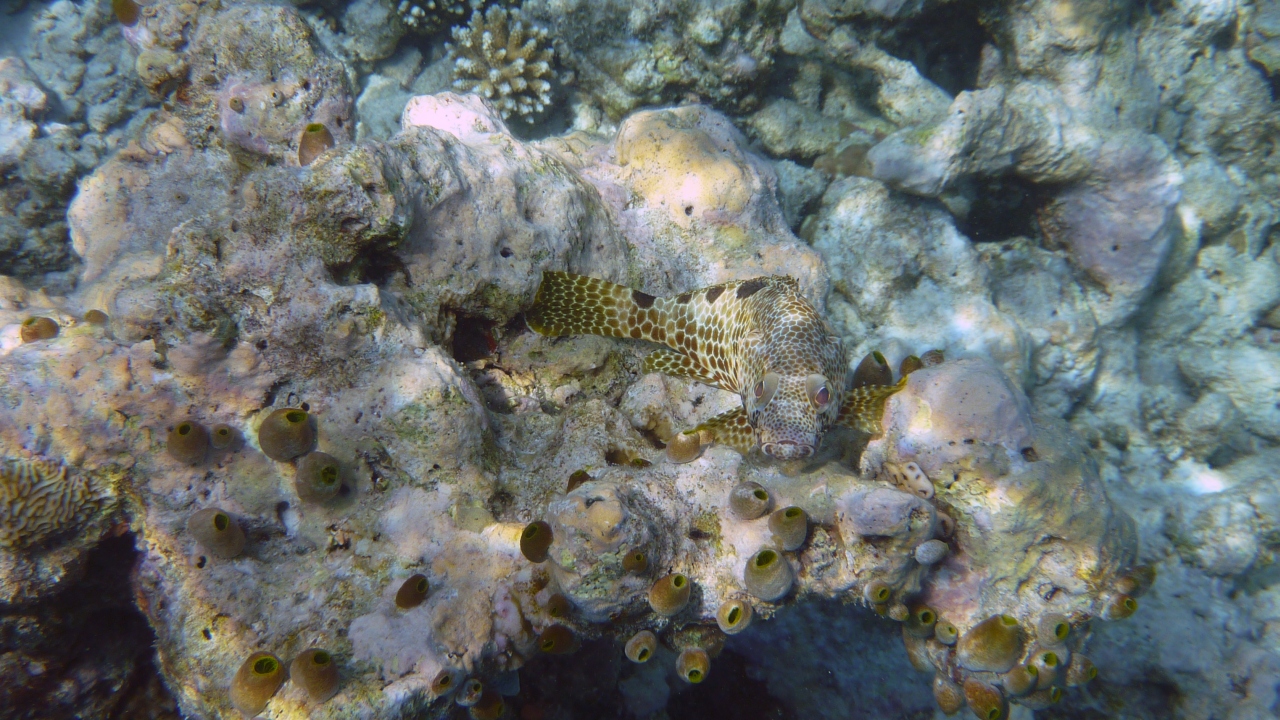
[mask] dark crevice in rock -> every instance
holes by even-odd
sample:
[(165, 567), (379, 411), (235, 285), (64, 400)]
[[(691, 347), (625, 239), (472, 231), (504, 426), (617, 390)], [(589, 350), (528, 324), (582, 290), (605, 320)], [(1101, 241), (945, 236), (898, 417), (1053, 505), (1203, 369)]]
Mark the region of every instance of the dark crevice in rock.
[(996, 44), (982, 23), (982, 8), (980, 3), (954, 3), (937, 7), (928, 12), (893, 27), (880, 42), (882, 49), (897, 57), (913, 63), (921, 74), (953, 96), (962, 91), (976, 89), (982, 47), (987, 43)]
[(158, 674), (154, 661), (155, 634), (134, 604), (130, 578), (138, 556), (133, 533), (107, 539), (85, 557), (83, 577), (56, 595), (25, 606), (10, 606), (0, 609), (0, 653), (7, 661), (41, 669), (37, 672), (4, 672), (5, 681), (0, 689), (0, 716), (16, 720), (57, 720), (84, 717), (178, 720), (178, 707)]
[(463, 314), (458, 314), (450, 345), (452, 357), (460, 363), (467, 363), (492, 357), (497, 348), (497, 343), (493, 333), (495, 324), (488, 320)]
[(1034, 185), (1012, 175), (999, 177), (979, 178), (973, 180), (966, 195), (972, 200), (969, 209), (964, 218), (957, 218), (957, 229), (974, 242), (995, 242), (1017, 237), (1038, 238), (1040, 233), (1036, 215), (1054, 196), (1060, 188)]

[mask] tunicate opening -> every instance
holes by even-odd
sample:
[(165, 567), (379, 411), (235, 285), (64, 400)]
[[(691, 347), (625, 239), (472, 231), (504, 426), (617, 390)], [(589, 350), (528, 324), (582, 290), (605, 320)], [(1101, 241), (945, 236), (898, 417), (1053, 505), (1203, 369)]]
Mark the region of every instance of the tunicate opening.
[(701, 681), (702, 677), (701, 671), (696, 669), (691, 669), (687, 674), (689, 681), (693, 683), (697, 683)]
[(178, 426), (176, 432), (180, 435), (184, 436), (189, 434), (192, 430), (192, 426), (188, 423), (183, 423)]
[(278, 666), (276, 662), (273, 658), (265, 657), (257, 660), (253, 666), (253, 672), (258, 675), (268, 675), (274, 673)]
[(429, 584), (427, 578), (421, 578), (415, 585), (415, 590), (420, 594), (425, 594), (428, 592)]
[(213, 523), (216, 530), (220, 532), (227, 530), (230, 523), (230, 519), (226, 514), (218, 513), (213, 517)]
[(316, 651), (311, 658), (313, 664), (319, 666), (323, 666), (328, 664), (332, 661), (330, 655), (324, 651)]
[(1016, 626), (1018, 624), (1016, 618), (1010, 615), (1001, 615), (1000, 620), (1003, 625), (1010, 627)]
[(535, 523), (527, 526), (523, 532), (523, 539), (531, 539), (537, 536), (540, 531), (540, 526)]
[(767, 492), (762, 489), (758, 489), (753, 492), (753, 494), (756, 498), (762, 501), (767, 501), (769, 498)]
[(676, 575), (672, 580), (672, 586), (678, 589), (681, 588), (686, 584), (687, 580), (684, 575)]
[(1043, 653), (1042, 662), (1048, 667), (1055, 667), (1058, 663), (1058, 659), (1055, 653), (1051, 652)]
[(755, 561), (756, 566), (760, 568), (766, 567), (774, 563), (777, 558), (777, 554), (771, 550), (764, 550), (757, 555)]
[(784, 511), (785, 518), (793, 519), (799, 517), (803, 512), (800, 508), (796, 507), (791, 507)]
[(642, 662), (648, 659), (650, 655), (650, 651), (646, 648), (642, 648), (642, 649), (638, 651), (636, 656), (638, 660)]
[(1033, 677), (1038, 676), (1038, 668), (1033, 665), (1026, 665), (1025, 668), (1026, 672)]
[(926, 610), (919, 613), (919, 620), (921, 624), (926, 625), (933, 624), (935, 617), (931, 611)]
[(227, 437), (232, 433), (228, 427), (219, 427), (214, 431), (217, 436), (222, 437)]
[(321, 123), (311, 123), (306, 125), (305, 132), (310, 133), (316, 133), (325, 130), (325, 126)]
[(291, 411), (286, 413), (285, 417), (288, 423), (297, 424), (305, 421), (307, 417), (306, 413), (301, 411)]
[(337, 468), (331, 466), (325, 466), (320, 473), (320, 481), (324, 486), (332, 485), (337, 482), (338, 478)]
[(736, 625), (742, 615), (740, 607), (734, 607), (728, 612), (727, 619), (729, 625)]
[(1070, 629), (1069, 623), (1063, 622), (1059, 622), (1054, 627), (1054, 634), (1056, 638), (1060, 640), (1064, 639), (1068, 636)]

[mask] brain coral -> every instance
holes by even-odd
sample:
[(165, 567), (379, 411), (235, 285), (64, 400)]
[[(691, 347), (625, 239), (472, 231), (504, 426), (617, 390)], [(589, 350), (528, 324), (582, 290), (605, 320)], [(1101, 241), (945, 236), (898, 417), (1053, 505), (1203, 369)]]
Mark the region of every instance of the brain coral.
[(455, 58), (453, 87), (463, 92), (474, 92), (492, 101), (505, 119), (514, 113), (525, 117), (540, 112), (550, 104), (552, 48), (548, 46), (546, 29), (525, 24), (518, 8), (510, 11), (500, 7), (492, 7), (486, 12), (476, 12), (467, 27), (456, 27), (452, 32), (455, 43), (448, 45), (449, 54)]
[(74, 529), (88, 519), (100, 506), (100, 494), (89, 476), (69, 472), (66, 466), (56, 461), (4, 458), (0, 462), (0, 547), (21, 548), (35, 546), (54, 536)]

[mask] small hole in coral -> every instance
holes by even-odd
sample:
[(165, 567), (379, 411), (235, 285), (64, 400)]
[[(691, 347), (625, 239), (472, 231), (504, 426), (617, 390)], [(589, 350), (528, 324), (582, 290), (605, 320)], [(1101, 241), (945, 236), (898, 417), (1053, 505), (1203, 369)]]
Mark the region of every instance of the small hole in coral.
[(484, 319), (460, 314), (457, 318), (451, 344), (452, 357), (459, 362), (472, 362), (491, 357), (498, 347), (493, 334), (494, 323)]
[(304, 411), (310, 411), (310, 408), (309, 403), (304, 402), (300, 404), (300, 408)]
[(196, 563), (196, 567), (202, 569), (206, 566), (207, 562), (207, 558), (204, 556), (199, 556), (199, 557)]
[(308, 80), (304, 80), (301, 85), (302, 91), (309, 91), (311, 88), (311, 82)]
[(206, 640), (212, 640), (212, 634), (210, 630), (206, 628), (202, 632), (202, 634)]
[(513, 252), (510, 248), (504, 247), (500, 251), (500, 256), (504, 258), (509, 258), (513, 256)]
[(694, 209), (692, 205), (688, 205), (684, 207), (684, 212), (686, 216), (691, 216)]
[(1028, 462), (1035, 462), (1040, 459), (1037, 452), (1034, 447), (1028, 447), (1021, 450), (1021, 454), (1024, 460)]

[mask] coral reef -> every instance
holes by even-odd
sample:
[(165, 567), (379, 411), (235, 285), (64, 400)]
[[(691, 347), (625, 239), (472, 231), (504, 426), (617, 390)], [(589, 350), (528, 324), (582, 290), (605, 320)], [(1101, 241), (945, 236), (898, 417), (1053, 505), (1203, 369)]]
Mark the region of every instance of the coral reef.
[(494, 6), (483, 12), (477, 10), (465, 27), (457, 27), (452, 30), (453, 43), (446, 47), (454, 62), (454, 88), (462, 92), (473, 92), (490, 100), (506, 119), (514, 114), (525, 118), (542, 112), (551, 105), (554, 51), (549, 45), (546, 30), (526, 22), (518, 9), (512, 10)]
[[(914, 717), (963, 711), (981, 717), (1255, 718), (1276, 714), (1280, 648), (1274, 557), (1280, 512), (1274, 472), (1280, 435), (1280, 154), (1275, 153), (1280, 16), (1275, 3), (944, 2), (837, 0), (643, 2), (358, 0), (342, 3), (58, 1), (19, 11), (0, 57), (0, 683), (0, 707), (22, 719), (182, 714), (195, 717), (697, 716)], [(595, 337), (539, 337), (538, 283), (569, 273), (611, 282), (644, 303), (761, 276), (788, 275), (847, 353), (855, 386), (904, 384), (873, 424), (830, 432), (811, 456), (771, 463), (710, 442), (715, 418), (753, 398), (653, 370), (680, 369), (673, 355), (647, 361), (640, 343)], [(820, 406), (817, 380), (801, 399)]]

